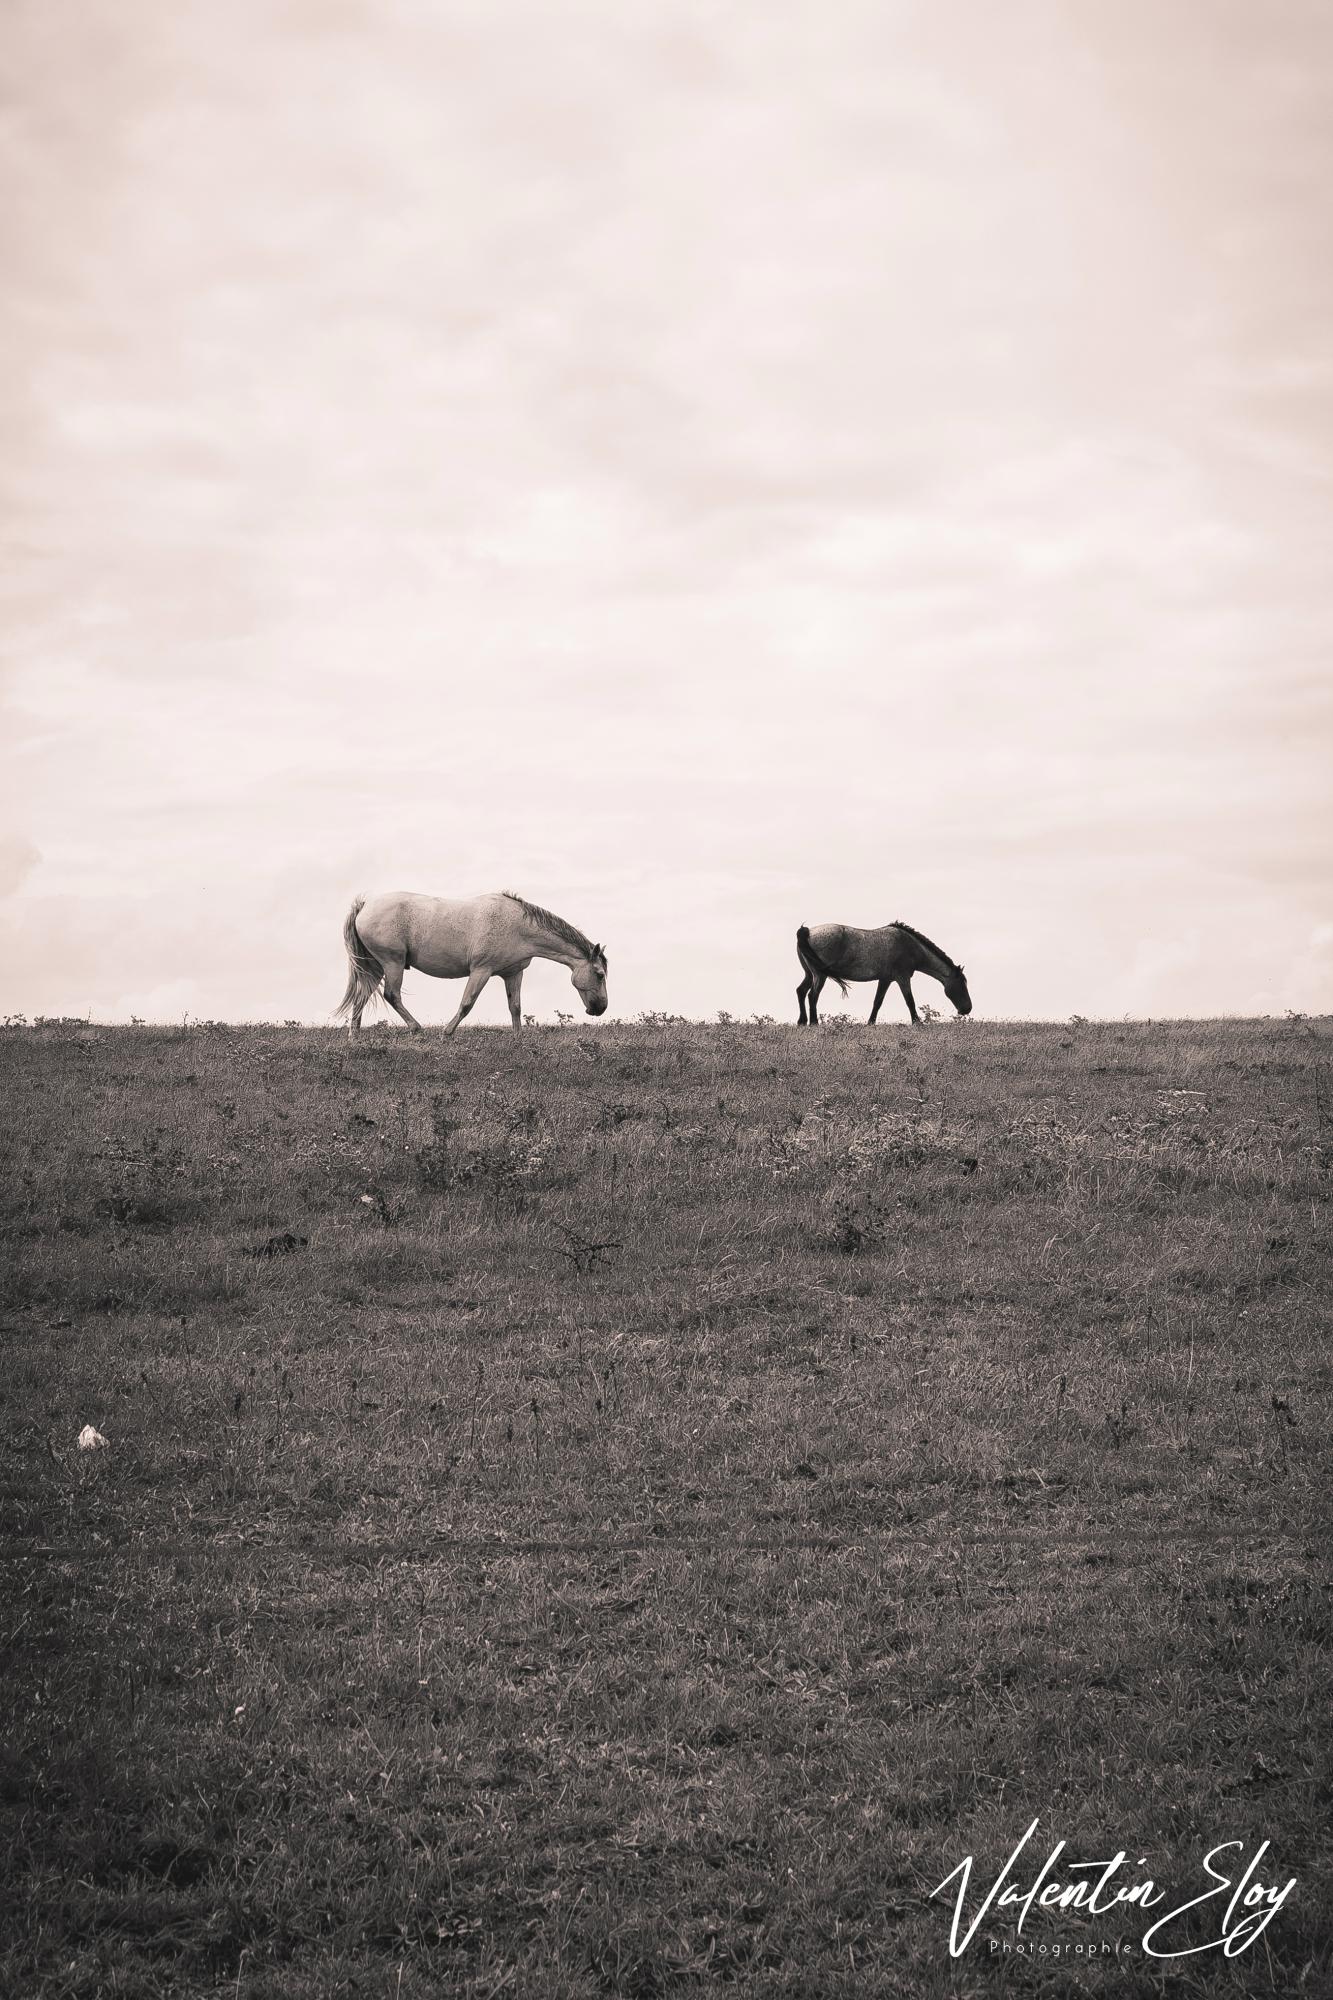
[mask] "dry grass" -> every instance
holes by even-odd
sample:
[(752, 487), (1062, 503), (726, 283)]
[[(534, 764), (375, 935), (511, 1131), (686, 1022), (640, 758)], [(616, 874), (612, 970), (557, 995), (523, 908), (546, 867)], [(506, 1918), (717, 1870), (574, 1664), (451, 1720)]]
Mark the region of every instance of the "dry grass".
[[(1183, 1960), (1168, 1982), (1177, 1993), (1329, 1990), (1326, 1724), (1329, 1710), (1327, 1197), (1333, 1180), (1327, 1022), (892, 1028), (654, 1025), (465, 1033), (450, 1045), (378, 1029), (355, 1051), (325, 1031), (47, 1027), (7, 1031), (2, 1506), (9, 1580), (0, 1653), (11, 1712), (0, 1799), (10, 1899), (0, 1987), (30, 1994), (651, 1994), (725, 1982), (740, 1994), (1067, 1992), (1068, 1967), (947, 1959), (947, 1909), (928, 1892), (966, 1852), (998, 1864), (1032, 1816), (1088, 1857), (1126, 1848), (1191, 1893), (1207, 1845), (1268, 1837), (1299, 1891), (1247, 1957)], [(1161, 1969), (1079, 1968), (1079, 1991), (1162, 1992)], [(72, 1449), (85, 1421), (112, 1441), (97, 1455)]]

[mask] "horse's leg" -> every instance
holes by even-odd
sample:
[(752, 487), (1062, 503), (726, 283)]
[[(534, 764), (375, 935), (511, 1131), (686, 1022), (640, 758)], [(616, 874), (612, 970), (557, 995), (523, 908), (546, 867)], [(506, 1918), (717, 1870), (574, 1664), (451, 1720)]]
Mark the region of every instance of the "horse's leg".
[(810, 991), (812, 983), (811, 976), (807, 974), (797, 990), (798, 1008), (798, 1024), (803, 1025), (807, 1024), (806, 997)]
[(387, 1002), (407, 1025), (418, 1033), (423, 1032), (421, 1025), (411, 1014), (401, 1000), (401, 986), (406, 966), (401, 962), (390, 959), (384, 961), (383, 996)]
[(873, 1025), (876, 1020), (890, 983), (889, 979), (885, 978), (878, 982), (875, 997), (869, 1017), (869, 1024)]
[(818, 1000), (825, 981), (824, 975), (812, 974), (808, 1005), (809, 1009), (809, 1020), (811, 1025), (819, 1025), (818, 1008)]
[(446, 1036), (452, 1036), (463, 1019), (471, 1009), (480, 993), (491, 976), (490, 970), (475, 970), (469, 974), (458, 1009), (443, 1031)]
[(910, 973), (903, 973), (898, 976), (898, 983), (905, 999), (913, 1023), (919, 1023), (919, 1018), (912, 991)]
[(521, 990), (523, 974), (522, 969), (504, 976), (504, 980), (512, 1025), (515, 1030), (522, 1030)]
[(354, 1005), (349, 1020), (348, 1034), (351, 1041), (355, 1041), (361, 1032), (362, 1017), (366, 1001), (358, 1000)]

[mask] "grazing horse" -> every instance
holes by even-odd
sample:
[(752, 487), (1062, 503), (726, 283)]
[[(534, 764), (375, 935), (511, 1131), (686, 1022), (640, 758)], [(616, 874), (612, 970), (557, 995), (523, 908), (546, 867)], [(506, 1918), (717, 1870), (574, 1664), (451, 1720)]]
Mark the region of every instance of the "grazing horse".
[(411, 1028), (421, 1033), (421, 1027), (400, 1000), (403, 974), (409, 967), (439, 978), (467, 978), (458, 1010), (443, 1030), (452, 1036), (492, 975), (503, 977), (513, 1028), (522, 1028), (521, 989), (523, 974), (535, 956), (566, 964), (588, 1014), (601, 1015), (607, 1008), (606, 954), (566, 920), (507, 891), (459, 900), (402, 892), (392, 892), (354, 902), (342, 927), (350, 968), (347, 988), (334, 1018), (349, 1018), (349, 1037), (359, 1034), (363, 1010), (381, 986), (385, 1000)]
[(805, 976), (797, 990), (800, 1024), (807, 1024), (807, 995), (809, 1004), (808, 1025), (818, 1025), (817, 1001), (825, 981), (831, 977), (847, 994), (847, 980), (879, 982), (868, 1021), (874, 1024), (890, 983), (899, 984), (914, 1024), (919, 1018), (911, 987), (912, 974), (918, 971), (938, 979), (960, 1016), (970, 1014), (972, 1005), (963, 969), (927, 937), (901, 921), (877, 928), (864, 929), (836, 924), (797, 929), (797, 953)]

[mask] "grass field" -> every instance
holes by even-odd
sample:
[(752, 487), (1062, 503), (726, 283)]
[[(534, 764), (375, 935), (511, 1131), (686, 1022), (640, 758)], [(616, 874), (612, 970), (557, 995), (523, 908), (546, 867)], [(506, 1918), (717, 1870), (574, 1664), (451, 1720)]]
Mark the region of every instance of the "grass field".
[[(1333, 1180), (1328, 1021), (881, 1027), (650, 1023), (432, 1036), (271, 1028), (13, 1027), (0, 1036), (5, 1085), (2, 1668), (9, 1717), (0, 1798), (8, 1899), (0, 1988), (22, 1995), (659, 1995), (725, 1984), (736, 1994), (1329, 1993), (1330, 1958), (1329, 1195)], [(949, 1959), (950, 1898), (929, 1893), (969, 1853), (987, 1884), (1035, 1815), (1043, 1843), (1091, 1860), (1124, 1850), (1184, 1901), (1207, 1887), (1200, 1858), (1220, 1841), (1274, 1842), (1261, 1875), (1299, 1887), (1243, 1957), (1001, 1958), (1013, 1917)], [(1138, 1940), (1147, 1924), (1132, 1908), (1101, 1918), (1033, 1912), (1031, 1943)], [(1183, 1920), (1180, 1943), (1219, 1935), (1209, 1908)], [(109, 1446), (74, 1449), (87, 1422)]]

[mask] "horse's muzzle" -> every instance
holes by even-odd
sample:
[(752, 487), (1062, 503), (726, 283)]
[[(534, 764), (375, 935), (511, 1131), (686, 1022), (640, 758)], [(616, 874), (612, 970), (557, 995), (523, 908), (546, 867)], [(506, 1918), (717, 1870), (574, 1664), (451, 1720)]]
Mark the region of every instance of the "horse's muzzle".
[(599, 1001), (591, 1001), (585, 1004), (588, 1015), (599, 1016), (606, 1012), (607, 1003), (604, 999)]

